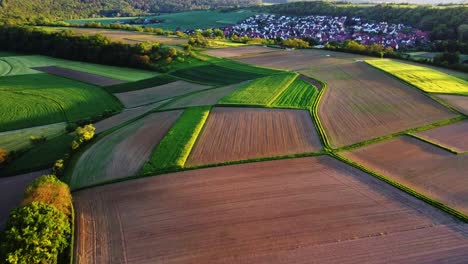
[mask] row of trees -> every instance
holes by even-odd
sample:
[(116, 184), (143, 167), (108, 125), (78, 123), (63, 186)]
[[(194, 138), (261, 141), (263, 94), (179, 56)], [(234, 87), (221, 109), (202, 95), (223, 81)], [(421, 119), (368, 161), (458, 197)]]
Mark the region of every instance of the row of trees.
[(148, 69), (164, 70), (176, 58), (185, 54), (178, 54), (176, 49), (156, 43), (140, 43), (136, 45), (132, 45), (110, 41), (107, 37), (100, 35), (86, 36), (76, 35), (71, 31), (48, 32), (41, 29), (26, 27), (0, 27), (0, 49), (18, 52), (29, 53), (35, 53), (67, 59), (112, 65)]
[(342, 43), (334, 42), (328, 43), (325, 45), (325, 49), (332, 50), (347, 52), (366, 55), (383, 58), (384, 57), (398, 57), (394, 50), (390, 47), (385, 48), (381, 45), (376, 44), (368, 45), (363, 45), (356, 41), (352, 40), (347, 40)]

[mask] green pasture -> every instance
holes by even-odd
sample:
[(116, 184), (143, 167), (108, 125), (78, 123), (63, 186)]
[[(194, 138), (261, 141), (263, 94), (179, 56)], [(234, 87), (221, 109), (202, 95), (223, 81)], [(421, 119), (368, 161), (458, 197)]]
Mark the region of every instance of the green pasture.
[(384, 71), (404, 81), (413, 85), (426, 92), (439, 93), (459, 94), (468, 95), (468, 81), (463, 80), (453, 76), (425, 67), (412, 65), (390, 60), (366, 60), (367, 63)]
[(11, 131), (0, 133), (0, 148), (9, 151), (16, 151), (24, 149), (30, 147), (34, 145), (31, 140), (30, 137), (34, 136), (39, 137), (44, 137), (49, 140), (57, 136), (65, 133), (66, 123), (62, 122), (63, 123), (58, 123), (49, 125), (30, 128)]
[(170, 130), (153, 152), (149, 161), (144, 165), (142, 174), (151, 174), (165, 170), (176, 169), (183, 168), (192, 148), (194, 145), (198, 136), (201, 131), (210, 111), (210, 106), (205, 106), (203, 107), (195, 107), (186, 109), (182, 115)]
[(297, 77), (292, 84), (271, 104), (275, 107), (280, 107), (300, 109), (311, 109), (312, 105), (313, 105), (314, 101), (318, 94), (317, 89), (309, 83)]

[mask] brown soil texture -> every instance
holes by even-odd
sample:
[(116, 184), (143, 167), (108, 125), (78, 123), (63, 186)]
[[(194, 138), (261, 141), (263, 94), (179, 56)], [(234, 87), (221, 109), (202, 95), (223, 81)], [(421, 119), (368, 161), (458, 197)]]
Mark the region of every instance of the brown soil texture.
[(257, 264), (306, 263), (338, 263), (350, 264), (401, 263), (405, 264), (434, 263), (465, 263), (468, 256), (468, 229), (440, 211), (366, 174), (327, 156), (253, 163), (189, 171), (130, 181), (85, 190), (74, 193), (76, 224), (75, 263), (253, 263)]
[(220, 107), (212, 109), (204, 128), (195, 145), (187, 161), (186, 166), (218, 163), (264, 157), (269, 157), (310, 152), (321, 150), (321, 144), (310, 115), (307, 111), (253, 108)]
[(137, 44), (143, 42), (156, 42), (169, 45), (178, 45), (187, 44), (187, 39), (180, 38), (176, 37), (172, 37), (160, 36), (148, 33), (127, 31), (119, 30), (95, 29), (89, 28), (68, 28), (66, 29), (71, 30), (77, 34), (88, 35), (92, 35), (99, 34), (103, 35), (107, 37), (113, 41), (120, 42), (127, 44)]
[(178, 99), (164, 107), (161, 109), (169, 109), (190, 107), (194, 106), (213, 105), (217, 103), (221, 99), (226, 96), (230, 94), (239, 88), (245, 85), (249, 81), (222, 87), (200, 92), (187, 96)]
[(75, 189), (89, 186), (112, 180), (120, 179), (136, 175), (144, 164), (149, 158), (154, 148), (166, 134), (182, 113), (184, 111), (165, 111), (151, 114), (128, 125), (106, 136), (95, 143), (81, 155), (75, 166), (69, 183), (71, 188)]
[(126, 109), (120, 113), (100, 121), (94, 124), (96, 129), (95, 133), (99, 133), (124, 123), (144, 114), (158, 107), (167, 102), (168, 101), (162, 101), (154, 104), (147, 105), (130, 109)]
[(466, 115), (468, 115), (468, 96), (448, 95), (434, 95), (445, 101), (459, 111)]
[(279, 49), (278, 49), (260, 46), (247, 46), (243, 47), (239, 47), (233, 48), (235, 47), (227, 48), (211, 49), (206, 51), (207, 54), (218, 57), (227, 58), (246, 56), (256, 55), (264, 53), (279, 52), (283, 50)]
[(115, 79), (94, 74), (75, 70), (54, 66), (47, 66), (45, 67), (37, 67), (33, 68), (33, 69), (51, 74), (75, 80), (100, 86), (107, 86), (119, 84), (126, 82), (124, 81)]
[(462, 121), (462, 122), (440, 127), (422, 132), (416, 134), (418, 136), (428, 140), (450, 148), (459, 152), (468, 152), (468, 121)]
[(300, 75), (299, 78), (311, 84), (316, 87), (318, 91), (321, 91), (323, 87), (322, 83), (321, 83), (318, 81), (312, 78), (302, 75)]
[(5, 178), (0, 178), (0, 231), (2, 230), (8, 219), (11, 210), (19, 206), (23, 198), (25, 189), (33, 180), (42, 175), (49, 174), (51, 170), (44, 170), (20, 175), (13, 176)]
[(361, 142), (367, 140), (417, 127), (426, 125), (457, 116), (457, 114), (442, 106), (419, 91), (396, 79), (362, 62), (352, 62), (354, 63), (341, 64), (319, 70), (314, 70), (313, 75), (327, 83), (327, 88), (320, 102), (318, 114), (332, 147), (336, 148)]
[(468, 215), (468, 179), (467, 175), (468, 167), (468, 155), (457, 155), (417, 139), (406, 136), (370, 145), (347, 152), (343, 153), (344, 156), (358, 163), (384, 175), (406, 186), (435, 199)]
[(145, 89), (122, 93), (113, 94), (120, 99), (126, 107), (134, 107), (143, 105), (158, 101), (164, 100), (170, 98), (182, 95), (193, 92), (204, 90), (210, 88), (210, 86), (208, 86), (182, 81), (176, 81), (171, 83), (163, 85)]

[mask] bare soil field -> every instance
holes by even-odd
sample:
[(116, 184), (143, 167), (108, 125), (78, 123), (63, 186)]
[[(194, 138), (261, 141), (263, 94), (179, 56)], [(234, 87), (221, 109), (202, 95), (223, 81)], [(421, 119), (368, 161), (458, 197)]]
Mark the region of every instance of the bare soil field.
[(9, 214), (11, 210), (20, 205), (23, 198), (24, 192), (26, 188), (33, 180), (42, 175), (49, 174), (51, 170), (44, 170), (20, 175), (13, 176), (5, 178), (0, 178), (0, 231), (2, 230), (8, 219)]
[(428, 196), (436, 199), (466, 214), (468, 213), (468, 178), (466, 172), (468, 169), (468, 155), (457, 155), (417, 139), (406, 136), (370, 145), (347, 152), (342, 153), (344, 156), (358, 163), (384, 175), (402, 184)]
[(465, 120), (461, 122), (449, 125), (436, 128), (415, 134), (418, 136), (441, 145), (446, 146), (458, 152), (468, 152), (468, 121)]
[(413, 128), (426, 125), (457, 116), (458, 115), (432, 100), (416, 89), (369, 66), (362, 62), (351, 63), (335, 65), (331, 67), (309, 71), (307, 73), (326, 82), (327, 88), (320, 102), (318, 114), (332, 147), (337, 148)]
[(170, 128), (182, 113), (182, 111), (166, 111), (151, 114), (128, 125), (104, 137), (94, 144), (81, 155), (74, 168), (69, 185), (73, 189), (89, 186), (111, 180), (114, 180), (135, 175), (148, 159), (153, 149), (166, 134)]
[(161, 101), (156, 103), (130, 109), (126, 109), (120, 113), (100, 121), (94, 124), (94, 126), (96, 129), (95, 133), (99, 133), (122, 124), (144, 114), (154, 109), (167, 102), (167, 101)]
[(74, 193), (76, 224), (75, 263), (280, 263), (372, 263), (402, 263), (407, 264), (434, 263), (465, 263), (468, 256), (468, 229), (450, 217), (414, 198), (366, 174), (327, 156), (243, 164), (189, 171), (130, 181), (88, 189)]
[(44, 67), (37, 67), (33, 68), (33, 69), (47, 73), (79, 81), (95, 85), (102, 86), (108, 86), (118, 84), (126, 82), (124, 81), (115, 79), (94, 74), (75, 70), (54, 66), (48, 66)]
[(159, 101), (178, 96), (193, 92), (204, 90), (210, 88), (210, 86), (203, 85), (181, 81), (175, 81), (167, 84), (145, 89), (122, 93), (113, 94), (121, 100), (126, 107), (134, 107), (148, 104), (154, 102)]
[(204, 128), (195, 145), (186, 163), (186, 166), (208, 164), (265, 157), (284, 155), (318, 151), (321, 149), (321, 144), (310, 115), (307, 111), (253, 108), (217, 107), (212, 110), (209, 116)]
[(244, 47), (237, 47), (213, 49), (207, 50), (206, 53), (213, 56), (225, 58), (239, 57), (244, 56), (249, 56), (256, 55), (264, 53), (279, 52), (283, 50), (279, 49), (278, 49), (260, 46), (246, 46)]
[(468, 96), (448, 95), (434, 95), (443, 100), (462, 113), (466, 115), (468, 115)]
[(71, 30), (77, 34), (88, 35), (92, 35), (99, 34), (103, 35), (107, 37), (113, 41), (120, 42), (127, 44), (137, 44), (143, 42), (156, 42), (168, 45), (178, 45), (187, 44), (187, 39), (175, 37), (160, 36), (148, 33), (127, 31), (119, 30), (98, 29), (88, 28), (67, 28), (67, 30)]
[(247, 82), (243, 82), (214, 89), (209, 90), (207, 91), (203, 91), (178, 99), (171, 103), (163, 107), (162, 109), (169, 109), (190, 107), (194, 106), (213, 105), (217, 103), (220, 99), (230, 94), (239, 88), (244, 86), (248, 81)]

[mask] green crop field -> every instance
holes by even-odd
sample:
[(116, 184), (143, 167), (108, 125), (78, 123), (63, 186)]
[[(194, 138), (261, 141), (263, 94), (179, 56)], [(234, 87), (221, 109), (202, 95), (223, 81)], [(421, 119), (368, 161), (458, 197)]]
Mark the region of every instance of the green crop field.
[(367, 63), (393, 75), (413, 85), (426, 92), (440, 93), (461, 94), (468, 95), (468, 81), (463, 80), (458, 78), (426, 67), (416, 66), (390, 60), (368, 60)]
[(67, 79), (43, 73), (37, 74), (10, 76), (0, 78), (0, 97), (3, 101), (0, 105), (0, 131), (5, 131), (37, 126), (66, 121), (76, 121), (93, 117), (97, 117), (106, 111), (119, 111), (122, 107), (119, 101), (105, 91), (98, 87)]
[(178, 70), (171, 73), (171, 75), (194, 82), (212, 85), (227, 85), (241, 82), (247, 80), (255, 79), (270, 74), (277, 72), (277, 71), (256, 67), (234, 62), (226, 61), (222, 61), (215, 64), (200, 66)]
[(33, 148), (12, 161), (13, 162), (9, 164), (4, 168), (0, 170), (0, 176), (15, 175), (20, 174), (26, 172), (38, 170), (52, 167), (56, 160), (63, 158), (66, 153), (69, 153), (74, 136), (69, 134), (63, 134)]
[[(158, 16), (152, 16), (148, 18), (163, 20), (163, 23), (144, 25), (149, 27), (160, 28), (167, 30), (180, 30), (195, 29), (218, 28), (224, 27), (235, 24), (255, 14), (254, 12), (246, 10), (240, 10), (232, 12), (208, 11), (194, 11), (166, 14), (162, 14)], [(89, 19), (71, 20), (65, 21), (72, 24), (84, 24), (88, 22), (97, 22), (105, 24), (110, 24), (118, 22), (124, 24), (128, 21), (138, 17), (124, 17), (120, 18)]]
[(310, 109), (312, 106), (315, 99), (318, 94), (317, 89), (309, 83), (297, 77), (296, 80), (275, 100), (272, 104), (272, 106), (281, 107), (303, 109)]
[(150, 78), (158, 74), (155, 72), (129, 68), (118, 67), (88, 63), (61, 59), (38, 55), (28, 55), (20, 56), (22, 55), (10, 56), (13, 54), (0, 54), (0, 76), (22, 75), (29, 74), (42, 73), (31, 68), (35, 67), (50, 66), (58, 66), (71, 69), (100, 75), (125, 81), (138, 81), (138, 80)]
[(294, 81), (297, 78), (298, 74), (294, 73), (281, 73), (261, 78), (249, 83), (245, 86), (239, 89), (233, 93), (227, 96), (220, 100), (219, 104), (242, 104), (255, 105), (268, 106), (276, 100), (277, 96), (287, 89)]
[(30, 139), (31, 136), (45, 137), (48, 140), (65, 133), (66, 123), (62, 122), (63, 123), (58, 123), (49, 125), (30, 128), (11, 131), (0, 133), (0, 148), (9, 151), (16, 151), (24, 149), (29, 147), (33, 145)]
[(198, 136), (201, 131), (210, 111), (210, 107), (203, 106), (205, 107), (195, 107), (186, 109), (182, 115), (170, 130), (153, 152), (149, 161), (144, 165), (142, 174), (152, 174), (162, 170), (179, 168), (183, 168), (193, 146)]
[(106, 90), (112, 93), (121, 93), (125, 92), (138, 90), (163, 85), (177, 80), (178, 79), (174, 77), (169, 75), (163, 74), (151, 78), (140, 80), (139, 81), (120, 84), (105, 87)]

